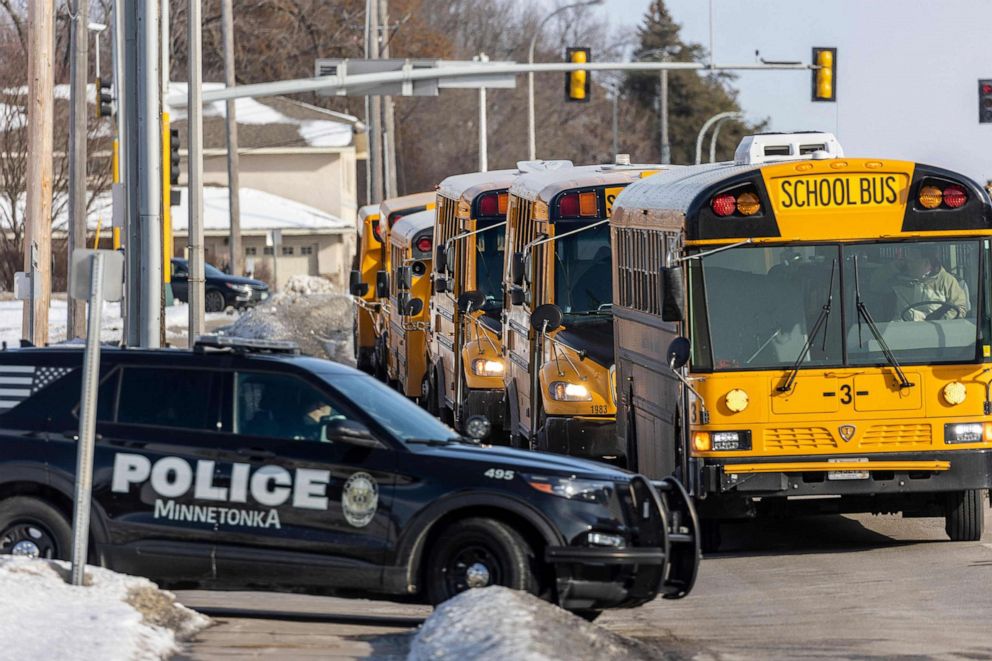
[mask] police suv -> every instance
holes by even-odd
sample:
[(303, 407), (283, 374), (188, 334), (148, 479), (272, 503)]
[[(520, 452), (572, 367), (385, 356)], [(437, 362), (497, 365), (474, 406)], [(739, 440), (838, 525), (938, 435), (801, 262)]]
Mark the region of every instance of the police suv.
[[(90, 561), (123, 572), (146, 576), (175, 587), (293, 590), (339, 594), (396, 595), (437, 604), (465, 589), (496, 584), (529, 591), (589, 617), (604, 608), (638, 606), (659, 595), (678, 599), (691, 590), (700, 561), (695, 512), (680, 484), (673, 479), (653, 484), (644, 477), (575, 458), (478, 445), (463, 439), (396, 392), (354, 369), (301, 355), (293, 345), (204, 336), (193, 350), (108, 349), (102, 353), (96, 430)], [(83, 352), (76, 347), (11, 349), (0, 352), (0, 553), (53, 558), (68, 557)]]

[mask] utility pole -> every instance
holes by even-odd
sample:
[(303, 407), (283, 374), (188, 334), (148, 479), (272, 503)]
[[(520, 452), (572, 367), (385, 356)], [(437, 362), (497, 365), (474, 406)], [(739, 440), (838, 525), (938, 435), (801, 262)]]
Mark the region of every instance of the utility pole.
[[(383, 97), (384, 127), (384, 136), (383, 141), (385, 173), (384, 177), (385, 187), (385, 197), (390, 198), (397, 196), (396, 145), (396, 133), (394, 111), (394, 104), (391, 96), (387, 95)], [(383, 37), (382, 42), (381, 57), (389, 59), (389, 40), (390, 34), (389, 27), (388, 0), (378, 0), (381, 28)]]
[(22, 329), (31, 327), (31, 341), (40, 347), (48, 342), (48, 318), (51, 288), (51, 223), (53, 166), (54, 2), (29, 2), (28, 7), (28, 70), (27, 135), (26, 208), (24, 242), (25, 271), (32, 274), (32, 296), (25, 303)]
[(660, 74), (659, 112), (660, 120), (660, 159), (661, 164), (671, 164), (671, 154), (669, 138), (668, 90), (668, 70), (663, 69)]
[(202, 181), (203, 162), (202, 141), (203, 137), (202, 116), (202, 73), (201, 0), (188, 0), (188, 49), (188, 130), (189, 256), (188, 296), (189, 312), (188, 342), (190, 347), (194, 346), (197, 337), (204, 333), (204, 297), (203, 208)]
[[(384, 198), (384, 189), (382, 161), (382, 99), (378, 96), (371, 96), (370, 101), (370, 121), (368, 125), (369, 135), (369, 154), (371, 174), (372, 203), (379, 204)], [(379, 59), (381, 54), (380, 45), (380, 36), (377, 0), (366, 0), (366, 10), (369, 14), (370, 59)]]
[[(238, 135), (235, 100), (226, 101), (227, 160), (230, 217), (229, 264), (231, 274), (241, 276), (244, 272), (244, 253), (242, 246), (240, 223), (240, 201)], [(222, 0), (222, 22), (223, 26), (225, 83), (228, 88), (236, 86), (234, 59), (234, 37), (233, 4), (232, 0)]]
[[(478, 129), (479, 133), (478, 137), (479, 147), (479, 168), (482, 173), (488, 171), (487, 125), (487, 97), (485, 85), (479, 87), (479, 125)], [(481, 53), (473, 59), (481, 63), (488, 62), (489, 58), (483, 53)]]
[[(67, 260), (67, 277), (72, 278), (72, 271), (69, 266), (74, 248), (86, 248), (87, 221), (86, 216), (87, 176), (86, 168), (87, 152), (87, 106), (88, 40), (88, 0), (70, 0), (70, 87), (68, 201), (69, 223)], [(85, 304), (69, 296), (67, 300), (67, 339), (82, 338), (86, 332)]]

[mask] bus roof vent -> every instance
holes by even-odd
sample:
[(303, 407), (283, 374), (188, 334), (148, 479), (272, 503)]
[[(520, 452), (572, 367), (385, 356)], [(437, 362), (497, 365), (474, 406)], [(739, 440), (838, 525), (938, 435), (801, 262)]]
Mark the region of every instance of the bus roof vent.
[(523, 173), (528, 173), (548, 171), (574, 167), (571, 160), (534, 160), (532, 161), (518, 161), (516, 165), (518, 170)]
[(843, 157), (843, 149), (833, 134), (828, 132), (808, 132), (778, 133), (763, 133), (744, 137), (735, 152), (735, 165), (748, 165), (790, 160), (825, 159)]

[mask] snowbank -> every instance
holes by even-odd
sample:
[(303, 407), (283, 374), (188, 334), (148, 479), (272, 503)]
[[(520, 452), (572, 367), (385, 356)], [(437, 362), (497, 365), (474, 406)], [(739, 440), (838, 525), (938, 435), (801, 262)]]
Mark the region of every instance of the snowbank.
[(207, 618), (176, 603), (172, 594), (159, 589), (147, 579), (132, 577), (88, 565), (86, 569), (86, 585), (82, 587), (71, 586), (64, 581), (69, 572), (69, 563), (0, 556), (0, 609), (4, 614), (0, 621), (0, 657), (7, 659), (63, 659), (104, 661), (166, 658), (179, 651), (178, 641), (188, 638), (209, 624)]
[(350, 297), (342, 293), (327, 279), (311, 276), (293, 276), (281, 292), (266, 303), (244, 312), (238, 320), (224, 331), (227, 335), (257, 339), (292, 340), (299, 344), (303, 353), (348, 364), (354, 364), (352, 345), (352, 326), (353, 304)]
[(439, 606), (420, 628), (411, 645), (408, 661), (459, 661), (463, 659), (524, 659), (531, 661), (589, 659), (620, 661), (657, 658), (658, 653), (641, 643), (621, 637), (527, 593), (495, 586), (466, 591)]

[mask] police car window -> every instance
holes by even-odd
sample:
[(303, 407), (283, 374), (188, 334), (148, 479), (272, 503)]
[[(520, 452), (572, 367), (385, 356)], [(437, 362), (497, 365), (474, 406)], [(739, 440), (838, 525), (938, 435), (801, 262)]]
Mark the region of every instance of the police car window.
[(403, 441), (415, 439), (434, 439), (443, 440), (457, 438), (458, 434), (440, 422), (424, 410), (396, 391), (368, 376), (333, 373), (324, 373), (319, 375), (331, 386), (349, 400), (356, 408), (360, 409), (395, 436)]
[(216, 431), (219, 427), (219, 408), (213, 395), (214, 374), (205, 370), (128, 367), (123, 370), (117, 417), (119, 423), (170, 427)]
[(291, 375), (263, 372), (238, 372), (236, 378), (234, 424), (234, 433), (295, 440), (321, 440), (324, 425), (336, 419), (343, 419), (347, 416), (333, 404), (328, 396), (301, 379)]

